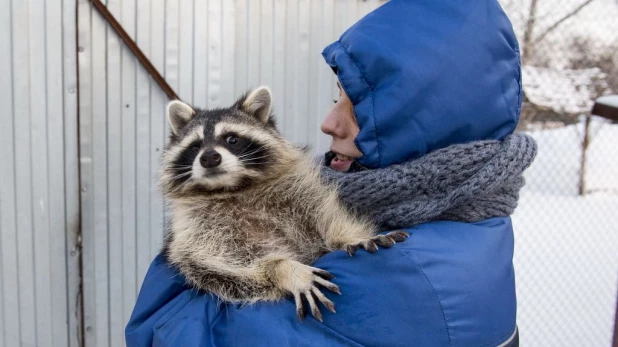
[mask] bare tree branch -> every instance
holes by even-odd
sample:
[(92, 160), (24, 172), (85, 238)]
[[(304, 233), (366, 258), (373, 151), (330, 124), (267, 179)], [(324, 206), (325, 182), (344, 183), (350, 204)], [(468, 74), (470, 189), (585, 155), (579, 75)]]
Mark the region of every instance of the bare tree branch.
[(587, 0), (584, 2), (572, 11), (563, 17), (547, 29), (534, 40), (534, 43), (537, 43), (544, 39), (546, 36), (558, 27), (565, 21), (572, 17), (581, 11), (581, 10), (594, 1), (595, 0)]
[(531, 3), (527, 20), (524, 31), (523, 42), (523, 50), (522, 61), (527, 64), (529, 57), (531, 57), (533, 53), (533, 48), (534, 44), (532, 39), (532, 35), (534, 28), (536, 20), (537, 0), (532, 0)]

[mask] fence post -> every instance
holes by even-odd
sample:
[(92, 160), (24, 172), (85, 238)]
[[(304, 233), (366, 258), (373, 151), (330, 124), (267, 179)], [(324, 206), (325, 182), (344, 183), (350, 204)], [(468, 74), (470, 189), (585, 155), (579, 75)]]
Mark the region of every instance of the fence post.
[(613, 337), (613, 341), (612, 346), (614, 347), (618, 347), (618, 294), (617, 292), (617, 297), (615, 313), (614, 332)]
[(614, 122), (618, 122), (618, 95), (610, 95), (597, 98), (590, 113), (586, 115), (584, 133), (584, 137), (582, 143), (582, 152), (579, 185), (579, 195), (582, 196), (585, 194), (585, 171), (586, 153), (590, 143), (589, 132), (592, 114), (593, 115), (599, 116), (610, 120)]
[(591, 120), (591, 114), (586, 114), (584, 129), (584, 134), (582, 142), (582, 151), (580, 167), (579, 184), (579, 195), (582, 196), (585, 194), (585, 178), (586, 158), (587, 150), (590, 144), (589, 131)]

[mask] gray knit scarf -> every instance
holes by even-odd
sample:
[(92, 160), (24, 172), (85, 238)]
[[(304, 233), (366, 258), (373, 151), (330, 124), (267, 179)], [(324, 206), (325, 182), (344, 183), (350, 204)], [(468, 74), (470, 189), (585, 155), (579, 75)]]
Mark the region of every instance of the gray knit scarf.
[(537, 149), (535, 141), (528, 135), (519, 133), (508, 136), (504, 141), (488, 140), (454, 145), (434, 151), (412, 161), (379, 169), (363, 170), (355, 172), (341, 173), (324, 166), (321, 174), (327, 182), (338, 184), (340, 197), (347, 206), (356, 212), (369, 217), (383, 230), (389, 230), (409, 227), (429, 221), (444, 220), (467, 222), (475, 222), (494, 217), (511, 215), (516, 207), (520, 190), (524, 184), (522, 173), (533, 161)]

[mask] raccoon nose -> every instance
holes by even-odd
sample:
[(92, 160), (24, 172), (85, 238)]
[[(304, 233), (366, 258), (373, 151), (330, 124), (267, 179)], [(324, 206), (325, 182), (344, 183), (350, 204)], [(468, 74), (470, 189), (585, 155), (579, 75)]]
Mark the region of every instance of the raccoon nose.
[(203, 153), (200, 158), (200, 163), (202, 167), (207, 168), (212, 168), (217, 166), (220, 165), (222, 159), (220, 154), (214, 150), (210, 150)]

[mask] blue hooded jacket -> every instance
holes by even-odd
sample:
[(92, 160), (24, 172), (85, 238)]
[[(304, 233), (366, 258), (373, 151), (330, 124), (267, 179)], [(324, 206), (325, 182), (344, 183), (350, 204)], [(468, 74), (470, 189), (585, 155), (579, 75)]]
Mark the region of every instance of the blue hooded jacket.
[[(336, 304), (337, 314), (323, 310), (324, 323), (309, 317), (299, 323), (292, 299), (243, 307), (221, 303), (210, 295), (200, 294), (184, 285), (184, 279), (159, 256), (153, 262), (144, 281), (126, 332), (127, 346), (331, 346), (336, 345), (397, 346), (497, 346), (510, 339), (516, 330), (516, 302), (513, 266), (513, 233), (510, 217), (499, 217), (476, 223), (437, 221), (406, 229), (412, 235), (404, 242), (373, 254), (360, 250), (353, 258), (339, 250), (322, 257), (313, 265), (331, 272), (344, 295), (325, 294)], [(518, 45), (509, 21), (496, 0), (392, 0), (360, 20), (323, 52), (326, 62), (332, 67), (353, 104), (360, 129), (356, 142), (363, 155), (360, 164), (375, 168), (409, 160), (452, 144), (484, 139), (501, 139), (513, 132), (517, 123), (521, 104), (521, 86)]]

